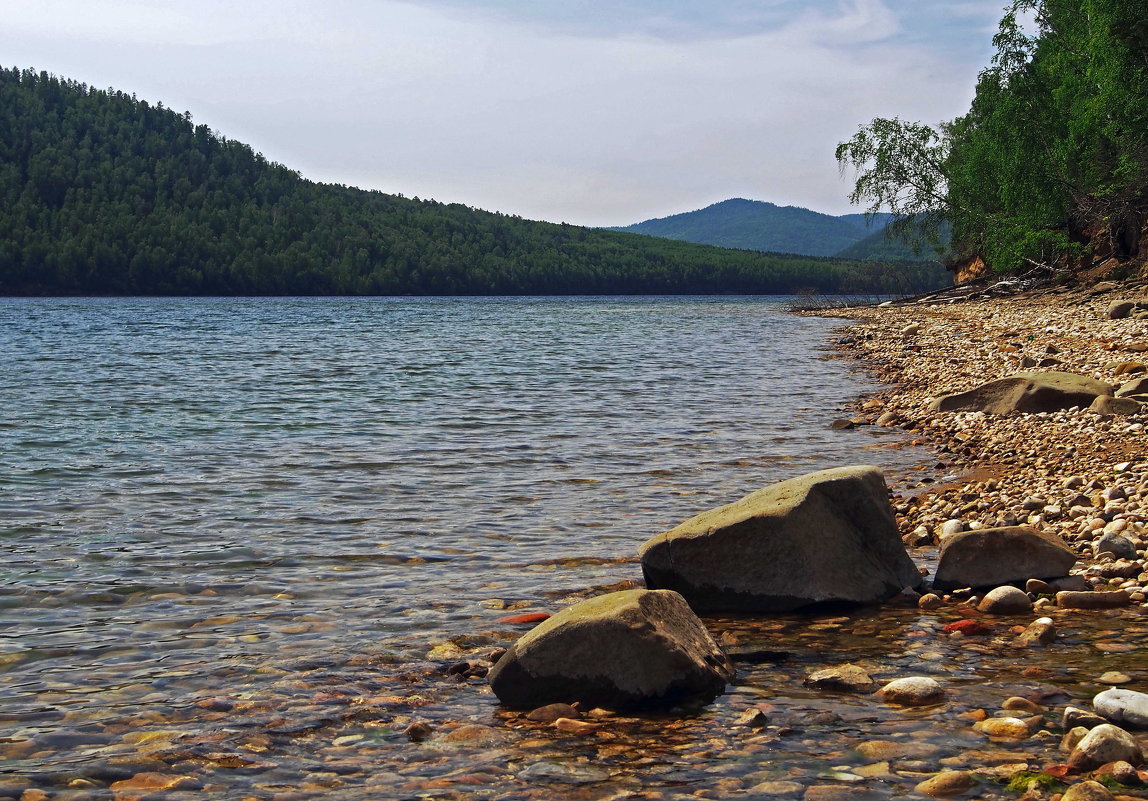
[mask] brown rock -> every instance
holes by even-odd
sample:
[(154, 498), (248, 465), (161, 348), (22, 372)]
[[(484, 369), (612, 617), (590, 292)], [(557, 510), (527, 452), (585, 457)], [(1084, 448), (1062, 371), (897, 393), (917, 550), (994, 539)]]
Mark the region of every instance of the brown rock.
[(938, 798), (944, 798), (959, 795), (973, 788), (977, 783), (972, 774), (966, 771), (951, 770), (939, 773), (915, 786), (916, 791), (928, 796)]
[(982, 411), (995, 414), (1006, 414), (1013, 411), (1031, 413), (1052, 412), (1075, 407), (1088, 408), (1097, 396), (1113, 394), (1112, 386), (1088, 377), (1069, 373), (1051, 372), (1022, 372), (1006, 378), (995, 380), (968, 391), (936, 398), (931, 407), (934, 411)]
[(1038, 714), (1043, 712), (1044, 708), (1029, 699), (1017, 696), (1009, 697), (1002, 705), (1002, 708), (1009, 711), (1013, 711), (1026, 712), (1030, 714)]
[(582, 717), (576, 708), (569, 704), (563, 703), (553, 703), (535, 709), (526, 714), (526, 718), (532, 721), (546, 723), (552, 723), (560, 718), (566, 718), (577, 719)]
[(1024, 591), (1010, 585), (1006, 585), (995, 588), (986, 594), (976, 606), (979, 611), (991, 614), (1003, 615), (1029, 613), (1032, 609), (1032, 602)]
[(1113, 796), (1109, 790), (1099, 782), (1088, 780), (1070, 786), (1063, 795), (1061, 801), (1113, 801)]
[(852, 664), (847, 664), (842, 666), (818, 671), (807, 677), (804, 681), (804, 685), (824, 690), (859, 693), (865, 693), (872, 690), (874, 683), (872, 679), (864, 669)]
[(855, 750), (866, 759), (878, 762), (901, 759), (928, 759), (935, 756), (940, 750), (939, 746), (917, 741), (895, 740), (873, 740), (863, 742), (857, 745)]
[(439, 742), (457, 745), (491, 745), (503, 742), (507, 736), (501, 731), (492, 727), (476, 724), (469, 724), (460, 726), (444, 735)]
[(884, 702), (906, 706), (925, 706), (940, 702), (945, 696), (943, 688), (933, 678), (916, 676), (898, 679), (891, 681), (878, 691)]
[(678, 590), (693, 608), (704, 611), (789, 611), (822, 603), (876, 603), (893, 597), (906, 587), (919, 587), (922, 579), (900, 538), (882, 474), (876, 467), (860, 466), (820, 471), (769, 486), (728, 505), (701, 514), (646, 542), (639, 551), (647, 587)]
[(1042, 617), (1032, 622), (1014, 641), (1014, 645), (1021, 647), (1029, 647), (1051, 643), (1055, 641), (1057, 634), (1053, 619), (1046, 617)]
[(591, 733), (596, 731), (600, 728), (599, 724), (583, 721), (578, 719), (561, 717), (553, 721), (551, 725), (556, 729), (565, 733), (577, 734), (581, 735)]
[(1073, 750), (1069, 758), (1069, 765), (1081, 771), (1093, 770), (1109, 762), (1124, 761), (1134, 765), (1143, 764), (1143, 753), (1133, 737), (1121, 728), (1108, 724), (1102, 724), (1089, 731)]
[(1106, 416), (1124, 416), (1141, 413), (1143, 406), (1140, 402), (1130, 397), (1121, 397), (1099, 396), (1089, 407), (1089, 411)]
[(143, 801), (150, 798), (158, 798), (161, 794), (175, 790), (192, 789), (198, 788), (201, 784), (191, 776), (181, 775), (172, 775), (155, 772), (137, 773), (132, 778), (111, 783), (110, 788), (116, 801)]
[(947, 539), (942, 547), (934, 582), (934, 589), (945, 591), (965, 587), (999, 586), (1034, 578), (1048, 579), (1065, 576), (1076, 561), (1076, 554), (1060, 537), (1027, 527), (1010, 527), (981, 529), (959, 533)]
[(430, 738), (433, 733), (433, 728), (427, 721), (415, 721), (408, 726), (403, 732), (411, 742), (423, 742)]
[(1019, 740), (1028, 738), (1031, 732), (1026, 722), (1017, 718), (1009, 717), (993, 717), (974, 724), (974, 729), (992, 738), (1013, 739)]
[(1140, 377), (1127, 382), (1123, 384), (1115, 390), (1115, 397), (1135, 396), (1148, 394), (1148, 377)]
[(1109, 592), (1089, 591), (1061, 591), (1056, 594), (1056, 603), (1058, 608), (1087, 609), (1098, 609), (1119, 608), (1129, 605), (1130, 601), (1129, 593), (1122, 590)]
[(728, 659), (680, 594), (666, 590), (630, 590), (591, 598), (564, 609), (523, 636), (491, 670), (488, 679), (495, 694), (507, 707), (528, 708), (575, 701), (608, 708), (666, 705), (688, 697), (711, 698), (719, 694), (734, 673)]

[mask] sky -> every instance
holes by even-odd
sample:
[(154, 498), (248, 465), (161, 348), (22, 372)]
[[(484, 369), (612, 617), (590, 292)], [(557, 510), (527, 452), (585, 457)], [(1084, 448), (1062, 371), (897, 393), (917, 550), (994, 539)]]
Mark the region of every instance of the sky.
[(838, 214), (861, 211), (847, 202), (852, 176), (839, 174), (833, 149), (877, 115), (936, 123), (967, 112), (978, 72), (988, 65), (1002, 0), (0, 0), (0, 66), (40, 70), (163, 104), (315, 180), (463, 204), (524, 217), (583, 225), (624, 225), (740, 197)]

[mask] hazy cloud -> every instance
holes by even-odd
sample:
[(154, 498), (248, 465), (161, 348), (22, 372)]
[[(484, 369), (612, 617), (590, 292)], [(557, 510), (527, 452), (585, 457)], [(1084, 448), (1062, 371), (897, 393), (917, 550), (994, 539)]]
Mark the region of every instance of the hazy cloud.
[(35, 67), (99, 86), (113, 86), (182, 111), (312, 178), (473, 205), (532, 217), (588, 224), (623, 224), (741, 196), (844, 213), (848, 186), (837, 174), (832, 147), (873, 116), (892, 115), (935, 122), (966, 110), (976, 74), (985, 63), (999, 5), (967, 2), (735, 0), (727, 3), (566, 0), (563, 4), (521, 0), (395, 2), (391, 0), (135, 2), (38, 0), (0, 3), (0, 46), (5, 66)]

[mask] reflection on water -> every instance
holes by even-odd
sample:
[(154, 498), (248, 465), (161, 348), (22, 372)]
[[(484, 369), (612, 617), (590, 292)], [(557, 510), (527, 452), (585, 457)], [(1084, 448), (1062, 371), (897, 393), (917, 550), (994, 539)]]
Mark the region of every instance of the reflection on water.
[[(819, 357), (832, 322), (786, 316), (772, 299), (450, 299), (0, 300), (0, 410), (0, 723), (2, 770), (22, 776), (87, 776), (100, 787), (139, 770), (178, 771), (241, 796), (259, 786), (286, 788), (312, 772), (344, 777), (366, 748), (379, 775), (411, 756), (396, 726), (425, 706), (429, 717), (492, 717), (491, 697), (426, 683), (427, 659), (510, 636), (494, 622), (509, 609), (555, 608), (588, 587), (621, 585), (639, 576), (632, 555), (643, 540), (696, 512), (801, 472), (876, 458), (893, 473), (923, 458), (912, 450), (867, 449), (889, 432), (829, 430), (842, 402), (872, 387), (846, 365)], [(340, 778), (325, 792), (354, 798), (367, 785)], [(452, 704), (409, 700), (423, 692)]]

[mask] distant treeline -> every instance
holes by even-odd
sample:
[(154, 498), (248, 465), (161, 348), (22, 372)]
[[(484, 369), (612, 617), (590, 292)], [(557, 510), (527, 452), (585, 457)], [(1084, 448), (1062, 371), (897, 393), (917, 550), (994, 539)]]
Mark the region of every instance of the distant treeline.
[(932, 290), (947, 279), (933, 264), (884, 264), (731, 250), (573, 226), (530, 221), (467, 207), (313, 182), (183, 115), (115, 90), (98, 90), (41, 72), (0, 68), (0, 294), (317, 295), (478, 294), (789, 293), (805, 288), (825, 292), (912, 292)]

